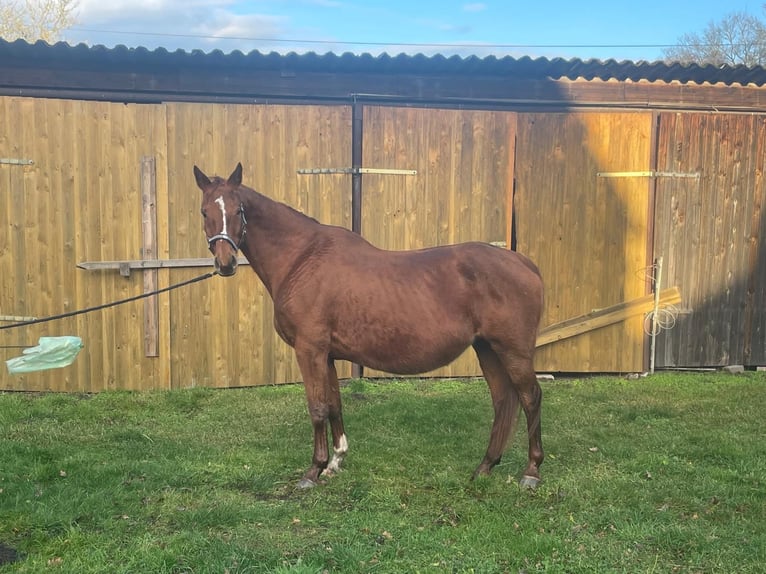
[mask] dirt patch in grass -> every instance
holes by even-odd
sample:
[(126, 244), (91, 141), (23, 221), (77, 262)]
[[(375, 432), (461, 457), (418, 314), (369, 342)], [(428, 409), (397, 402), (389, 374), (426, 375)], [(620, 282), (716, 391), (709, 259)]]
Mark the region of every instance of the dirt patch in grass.
[(0, 566), (7, 564), (13, 563), (21, 559), (21, 555), (14, 549), (0, 542)]

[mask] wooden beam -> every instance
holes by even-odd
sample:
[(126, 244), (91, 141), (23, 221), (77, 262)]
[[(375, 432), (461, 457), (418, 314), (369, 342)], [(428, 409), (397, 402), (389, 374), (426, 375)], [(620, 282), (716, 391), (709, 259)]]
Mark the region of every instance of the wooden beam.
[[(621, 303), (601, 309), (548, 326), (539, 331), (537, 341), (537, 347), (539, 347), (604, 327), (624, 320), (630, 317), (651, 311), (654, 307), (654, 295), (650, 294), (627, 302)], [(659, 300), (661, 306), (676, 304), (681, 302), (680, 290), (675, 286), (661, 291)]]
[(352, 101), (406, 105), (413, 102), (460, 107), (468, 106), (494, 109), (605, 108), (757, 112), (766, 110), (766, 88), (755, 85), (696, 84), (691, 82), (589, 80), (583, 79), (519, 78), (497, 73), (367, 73), (357, 70), (342, 72), (304, 70), (287, 79), (281, 66), (272, 70), (247, 67), (237, 70), (222, 67), (180, 69), (157, 62), (149, 70), (109, 69), (80, 70), (76, 64), (63, 67), (42, 62), (34, 55), (18, 59), (11, 67), (0, 61), (0, 95), (137, 102), (186, 101), (229, 103), (280, 103), (303, 102), (347, 104)]
[(700, 172), (685, 173), (671, 172), (652, 170), (644, 170), (642, 171), (608, 172), (597, 172), (597, 177), (606, 178), (637, 178), (641, 177), (656, 178), (676, 178), (699, 179), (701, 176)]
[[(156, 206), (157, 200), (155, 158), (150, 156), (146, 156), (141, 159), (142, 226), (142, 257), (157, 259), (157, 217)], [(159, 357), (159, 311), (157, 295), (144, 299), (144, 351), (146, 357)], [(158, 269), (153, 269), (143, 273), (144, 293), (155, 292), (158, 286)]]
[[(213, 267), (213, 257), (207, 258), (164, 259), (149, 259), (135, 260), (113, 261), (89, 261), (77, 263), (77, 267), (86, 270), (109, 270), (118, 269), (139, 270), (173, 268)], [(248, 261), (243, 257), (238, 257), (237, 261), (240, 264), (249, 265)]]
[(27, 316), (0, 315), (0, 322), (20, 322), (33, 321), (37, 319), (37, 317)]

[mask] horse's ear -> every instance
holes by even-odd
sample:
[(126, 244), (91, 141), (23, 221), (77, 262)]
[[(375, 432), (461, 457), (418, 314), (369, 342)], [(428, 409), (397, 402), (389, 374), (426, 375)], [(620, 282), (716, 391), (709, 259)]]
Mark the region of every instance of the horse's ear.
[(242, 165), (240, 161), (228, 179), (227, 182), (230, 186), (236, 188), (240, 186), (242, 182)]
[(204, 191), (211, 185), (211, 181), (195, 164), (193, 169), (196, 181), (199, 188)]

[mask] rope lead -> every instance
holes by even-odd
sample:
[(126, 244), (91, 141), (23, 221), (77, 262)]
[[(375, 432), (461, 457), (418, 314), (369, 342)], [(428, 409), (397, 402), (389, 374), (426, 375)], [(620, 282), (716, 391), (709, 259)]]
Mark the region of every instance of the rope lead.
[(70, 312), (17, 323), (10, 325), (0, 326), (0, 331), (53, 321), (83, 314), (116, 306), (166, 292), (191, 284), (207, 279), (217, 274), (217, 271), (212, 271), (197, 277), (166, 287), (120, 300), (100, 305)]

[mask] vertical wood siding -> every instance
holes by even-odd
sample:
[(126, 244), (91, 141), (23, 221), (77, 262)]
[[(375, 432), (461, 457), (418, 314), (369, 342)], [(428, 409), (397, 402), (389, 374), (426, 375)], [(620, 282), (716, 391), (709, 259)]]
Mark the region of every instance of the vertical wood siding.
[[(287, 106), (143, 105), (0, 97), (0, 157), (33, 159), (31, 167), (0, 165), (0, 315), (49, 316), (143, 293), (143, 273), (134, 270), (127, 279), (115, 271), (87, 271), (76, 268), (77, 262), (142, 259), (140, 158), (151, 155), (156, 159), (158, 255), (162, 258), (208, 257), (199, 212), (200, 195), (191, 172), (194, 162), (208, 173), (228, 175), (239, 160), (245, 165), (244, 182), (327, 223), (350, 226), (350, 186), (345, 176), (299, 176), (298, 168), (348, 165), (350, 153), (350, 107)], [(143, 305), (141, 301), (69, 319), (0, 333), (0, 345), (35, 345), (40, 335), (79, 335), (86, 346), (71, 368), (14, 376), (0, 368), (0, 389), (82, 391), (195, 386), (234, 386), (294, 381), (300, 378), (292, 353), (273, 331), (271, 303), (254, 273), (245, 267), (232, 279), (218, 277), (160, 296), (160, 357), (144, 357)], [(160, 288), (201, 274), (205, 268), (159, 270)], [(19, 354), (21, 349), (2, 349), (3, 360)], [(340, 367), (341, 376), (347, 376), (348, 367)]]
[(766, 347), (763, 303), (766, 292), (766, 239), (762, 207), (766, 191), (763, 175), (766, 146), (766, 119), (762, 116), (664, 113), (660, 115), (659, 169), (670, 172), (701, 174), (699, 179), (675, 178), (659, 178), (657, 185), (655, 243), (655, 253), (664, 257), (663, 285), (679, 285), (684, 299), (675, 327), (658, 338), (657, 366), (691, 367), (733, 364), (761, 365), (766, 363)]
[[(540, 266), (546, 286), (546, 301), (542, 327), (644, 295), (647, 245), (648, 183), (646, 178), (597, 178), (597, 172), (629, 172), (649, 169), (651, 137), (651, 113), (535, 113), (519, 115), (516, 161), (516, 215), (518, 250), (530, 256)], [(643, 363), (643, 339), (642, 318), (637, 318), (541, 348), (537, 356), (537, 370), (574, 372), (601, 371), (640, 371)]]
[[(143, 293), (143, 272), (134, 270), (127, 279), (115, 271), (77, 270), (77, 262), (142, 259), (141, 158), (154, 157), (156, 169), (157, 254), (160, 259), (208, 258), (192, 169), (196, 162), (206, 173), (227, 176), (239, 160), (243, 162), (245, 183), (326, 223), (351, 227), (351, 184), (349, 175), (298, 175), (297, 169), (351, 166), (351, 107), (345, 106), (178, 104), (125, 104), (11, 97), (0, 97), (0, 157), (34, 160), (31, 166), (0, 165), (0, 315), (47, 316)], [(413, 249), (472, 240), (496, 242), (509, 239), (511, 195), (515, 186), (517, 248), (539, 264), (546, 284), (544, 326), (646, 294), (650, 178), (598, 178), (596, 173), (650, 170), (652, 113), (591, 112), (587, 113), (523, 113), (365, 106), (363, 167), (415, 169), (418, 175), (364, 175), (361, 233), (372, 243), (387, 249)], [(684, 299), (677, 326), (659, 338), (657, 366), (766, 365), (766, 231), (763, 172), (766, 147), (766, 120), (763, 116), (662, 113), (656, 154), (659, 171), (702, 173), (697, 179), (659, 178), (656, 182), (655, 254), (665, 257), (664, 286), (679, 285)], [(159, 356), (144, 357), (143, 301), (24, 329), (0, 331), (0, 346), (34, 345), (41, 335), (80, 335), (86, 346), (71, 368), (12, 377), (0, 368), (0, 389), (78, 391), (271, 384), (301, 379), (293, 354), (274, 332), (271, 301), (256, 276), (245, 267), (233, 278), (214, 278), (159, 297)], [(641, 370), (645, 349), (642, 317), (545, 347), (538, 355), (538, 370), (584, 372)], [(481, 373), (470, 350), (452, 365), (429, 375), (461, 376)], [(204, 273), (202, 268), (159, 269), (159, 288)], [(18, 355), (21, 349), (2, 349), (0, 360)], [(350, 376), (348, 364), (341, 364), (339, 375)]]
[[(124, 279), (116, 273), (86, 272), (75, 268), (79, 260), (139, 259), (141, 225), (139, 168), (141, 155), (152, 155), (166, 146), (165, 111), (163, 107), (60, 100), (0, 98), (0, 156), (34, 160), (31, 166), (0, 165), (0, 229), (0, 315), (45, 316), (74, 310), (142, 293), (143, 285), (140, 273)], [(9, 376), (3, 367), (0, 371), (0, 385), (7, 389), (90, 391), (163, 385), (161, 374), (167, 370), (167, 356), (156, 361), (143, 356), (142, 307), (139, 303), (36, 326), (0, 332), (0, 345), (35, 345), (40, 335), (79, 335), (86, 345), (71, 368), (18, 376)], [(16, 355), (20, 350), (4, 349), (3, 359)]]

